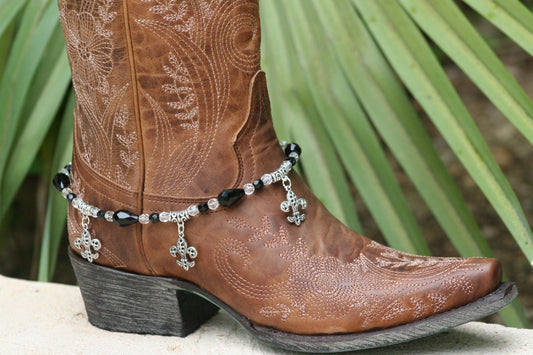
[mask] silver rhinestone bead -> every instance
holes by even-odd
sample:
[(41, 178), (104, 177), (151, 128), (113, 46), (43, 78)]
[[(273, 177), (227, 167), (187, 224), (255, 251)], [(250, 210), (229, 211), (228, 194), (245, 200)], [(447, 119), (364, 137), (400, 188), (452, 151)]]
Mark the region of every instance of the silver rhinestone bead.
[(195, 216), (199, 214), (199, 210), (197, 205), (192, 205), (187, 208), (187, 213), (191, 216)]
[(245, 184), (243, 188), (246, 195), (250, 195), (254, 193), (255, 189), (253, 185), (254, 184), (248, 183), (246, 184)]
[(73, 192), (72, 191), (70, 188), (64, 188), (61, 192), (62, 196), (65, 198), (67, 198), (67, 195)]
[(159, 215), (159, 219), (160, 221), (165, 223), (170, 221), (170, 214), (167, 212), (161, 212)]
[(149, 215), (147, 214), (142, 214), (140, 215), (139, 216), (139, 222), (142, 224), (148, 224), (150, 222), (149, 217)]
[(93, 218), (97, 218), (98, 216), (99, 208), (95, 207), (96, 206), (92, 206), (89, 208), (89, 212)]
[(273, 182), (273, 178), (272, 178), (271, 174), (264, 174), (261, 178), (262, 181), (264, 185), (269, 185)]
[(281, 140), (283, 141), (279, 141), (280, 146), (281, 146), (284, 150), (287, 145), (288, 144), (287, 141)]
[(291, 157), (295, 159), (297, 163), (299, 160), (299, 154), (296, 152), (292, 152), (288, 155), (289, 159)]
[(105, 216), (105, 220), (109, 222), (113, 222), (114, 221), (113, 218), (114, 212), (112, 211), (106, 211)]
[(208, 205), (209, 209), (214, 210), (218, 208), (219, 206), (219, 201), (215, 198), (213, 198), (208, 201)]
[(72, 201), (72, 205), (74, 208), (78, 208), (81, 200), (80, 199), (76, 197), (76, 199), (75, 197)]

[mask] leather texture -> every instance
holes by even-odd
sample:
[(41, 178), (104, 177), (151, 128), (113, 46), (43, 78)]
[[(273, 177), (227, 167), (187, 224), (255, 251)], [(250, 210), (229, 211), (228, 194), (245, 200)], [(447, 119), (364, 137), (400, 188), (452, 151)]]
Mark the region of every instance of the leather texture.
[[(222, 189), (237, 188), (277, 169), (285, 158), (273, 129), (265, 77), (259, 66), (260, 28), (258, 2), (253, 0), (59, 0), (60, 14), (66, 41), (76, 98), (72, 190), (84, 200), (104, 210), (126, 209), (137, 214), (179, 210), (215, 197)], [(91, 219), (90, 233), (102, 241), (102, 248), (96, 263), (141, 274), (182, 278), (203, 287), (253, 322), (291, 333), (306, 334), (351, 333), (406, 323), (465, 304), (490, 292), (501, 283), (501, 266), (497, 260), (484, 258), (440, 258), (409, 255), (378, 244), (350, 230), (329, 213), (296, 173), (290, 172), (292, 186), (297, 195), (307, 200), (306, 221), (299, 226), (289, 223), (280, 208), (287, 195), (280, 183), (266, 186), (231, 207), (203, 213), (186, 222), (185, 238), (198, 252), (195, 267), (187, 271), (178, 266), (168, 249), (177, 242), (177, 227), (172, 222), (122, 227), (101, 220)], [(81, 214), (69, 206), (68, 228), (71, 247), (81, 231)]]

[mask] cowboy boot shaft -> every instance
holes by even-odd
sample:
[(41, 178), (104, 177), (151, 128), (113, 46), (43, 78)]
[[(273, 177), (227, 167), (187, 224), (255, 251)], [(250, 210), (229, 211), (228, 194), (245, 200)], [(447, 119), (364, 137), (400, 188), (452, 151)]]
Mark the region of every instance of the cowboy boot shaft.
[(258, 6), (257, 1), (154, 1), (127, 1), (132, 48), (131, 54), (134, 64), (139, 108), (142, 125), (144, 153), (146, 163), (144, 189), (145, 196), (160, 196), (199, 199), (219, 193), (221, 187), (226, 188), (240, 183), (242, 162), (234, 148), (238, 133), (247, 121), (250, 92), (250, 82), (260, 67), (259, 59), (260, 33)]
[[(260, 113), (259, 103), (250, 101), (253, 78), (259, 69), (260, 30), (257, 1), (85, 0), (79, 1), (59, 0), (60, 14), (65, 36), (76, 98), (73, 182), (81, 196), (108, 210), (126, 209), (136, 214), (174, 209), (188, 203), (203, 200), (216, 194), (223, 188), (238, 186), (244, 178), (250, 180), (259, 168), (243, 161), (253, 155), (259, 163), (277, 141), (271, 124), (269, 116)], [(106, 243), (99, 263), (145, 273), (149, 271), (144, 264), (142, 230), (138, 225), (124, 230), (118, 230), (114, 239)], [(69, 222), (71, 241), (80, 233), (80, 215), (71, 210)], [(105, 234), (105, 223), (94, 222), (92, 227), (95, 234)]]
[[(120, 186), (135, 192), (143, 191), (152, 194), (195, 198), (209, 196), (221, 186), (233, 186), (239, 178), (238, 157), (232, 145), (248, 117), (250, 81), (259, 69), (260, 30), (257, 1), (222, 1), (120, 0), (80, 1), (60, 0), (60, 9), (77, 101), (76, 120), (78, 151), (88, 165), (99, 174)], [(224, 171), (213, 172), (212, 165), (224, 162)]]

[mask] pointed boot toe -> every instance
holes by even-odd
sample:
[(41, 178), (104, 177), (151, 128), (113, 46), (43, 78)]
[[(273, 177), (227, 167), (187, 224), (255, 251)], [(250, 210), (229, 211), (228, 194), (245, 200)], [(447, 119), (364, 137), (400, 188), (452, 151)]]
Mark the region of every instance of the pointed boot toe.
[(469, 260), (474, 266), (473, 270), (470, 277), (472, 281), (474, 292), (473, 299), (476, 299), (489, 293), (496, 289), (502, 283), (502, 267), (500, 261), (494, 258), (470, 258)]

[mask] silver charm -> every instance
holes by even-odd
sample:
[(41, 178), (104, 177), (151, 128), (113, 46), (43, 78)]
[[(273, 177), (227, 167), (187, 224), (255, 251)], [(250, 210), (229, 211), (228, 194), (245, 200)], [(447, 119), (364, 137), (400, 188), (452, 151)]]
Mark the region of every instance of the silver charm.
[(302, 209), (306, 209), (307, 205), (306, 200), (302, 198), (298, 198), (297, 196), (291, 188), (291, 181), (289, 177), (285, 175), (282, 179), (283, 186), (287, 192), (287, 200), (281, 203), (281, 210), (285, 212), (292, 212), (292, 216), (288, 216), (287, 219), (289, 222), (294, 223), (298, 226), (304, 221), (306, 216), (305, 213), (301, 213), (298, 209), (300, 205)]
[[(100, 240), (96, 238), (92, 238), (89, 230), (89, 226), (90, 220), (89, 215), (83, 213), (82, 222), (82, 235), (74, 240), (74, 245), (76, 248), (81, 250), (83, 245), (84, 249), (81, 253), (81, 256), (85, 259), (91, 262), (99, 257), (99, 253), (97, 251), (101, 249), (101, 244)], [(91, 248), (95, 250), (94, 254)]]
[(185, 222), (189, 219), (189, 214), (185, 211), (180, 211), (171, 213), (172, 221), (176, 223), (178, 228), (178, 240), (176, 244), (170, 247), (170, 254), (174, 257), (179, 257), (180, 259), (176, 260), (177, 264), (182, 267), (186, 270), (195, 266), (195, 261), (189, 261), (188, 257), (192, 259), (197, 258), (197, 251), (193, 246), (189, 247), (185, 238), (184, 232), (185, 230), (184, 226)]

